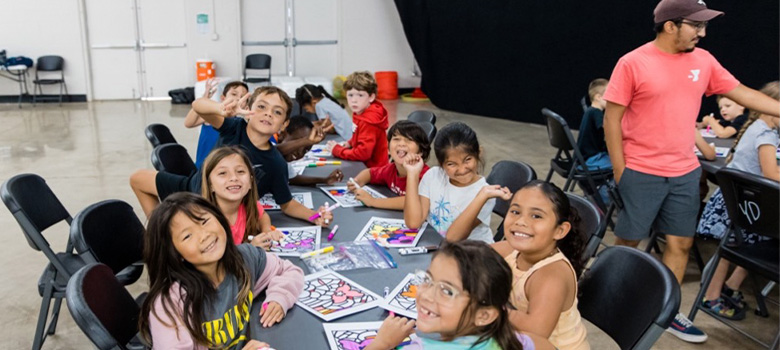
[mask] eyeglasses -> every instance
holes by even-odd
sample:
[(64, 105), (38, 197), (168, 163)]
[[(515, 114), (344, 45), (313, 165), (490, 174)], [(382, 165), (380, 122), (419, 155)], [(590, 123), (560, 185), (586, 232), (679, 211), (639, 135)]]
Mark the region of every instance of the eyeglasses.
[(701, 31), (705, 29), (708, 25), (708, 21), (695, 22), (693, 21), (686, 21), (684, 20), (680, 23), (689, 25), (695, 28), (697, 32), (698, 31)]
[(451, 304), (460, 296), (468, 293), (446, 282), (436, 282), (430, 274), (421, 270), (416, 270), (413, 277), (412, 283), (418, 286), (418, 295), (420, 295), (431, 287), (434, 287), (435, 298), (439, 303), (446, 304)]

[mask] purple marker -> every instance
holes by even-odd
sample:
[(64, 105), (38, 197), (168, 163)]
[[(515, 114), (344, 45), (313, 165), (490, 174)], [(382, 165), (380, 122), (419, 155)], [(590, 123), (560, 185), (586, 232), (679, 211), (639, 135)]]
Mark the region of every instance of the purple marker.
[(328, 235), (327, 237), (327, 241), (331, 241), (335, 235), (339, 227), (340, 226), (336, 225), (334, 227)]

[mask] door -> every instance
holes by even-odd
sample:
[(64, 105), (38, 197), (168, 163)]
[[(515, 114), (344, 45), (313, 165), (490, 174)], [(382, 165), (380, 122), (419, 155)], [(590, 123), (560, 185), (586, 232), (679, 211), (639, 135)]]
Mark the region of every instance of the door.
[(187, 62), (185, 14), (184, 0), (167, 0), (163, 1), (147, 0), (138, 0), (139, 28), (139, 42), (143, 71), (144, 99), (167, 99), (169, 90), (181, 88), (192, 85), (192, 80), (188, 73), (188, 64), (196, 64)]

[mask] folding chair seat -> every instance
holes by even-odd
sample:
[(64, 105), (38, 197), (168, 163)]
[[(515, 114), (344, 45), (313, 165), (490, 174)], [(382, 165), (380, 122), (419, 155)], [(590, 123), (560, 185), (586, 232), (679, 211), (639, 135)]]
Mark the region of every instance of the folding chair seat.
[[(502, 160), (494, 164), (489, 175), (487, 176), (486, 180), (489, 184), (498, 185), (508, 188), (513, 194), (523, 186), (529, 182), (536, 179), (536, 173), (532, 167), (526, 163), (515, 161)], [(492, 212), (502, 217), (502, 221), (498, 228), (494, 238), (495, 242), (503, 239), (504, 235), (503, 228), (503, 219), (506, 215), (511, 201), (506, 201), (496, 197), (496, 204)]]
[(556, 156), (551, 159), (551, 167), (545, 181), (549, 182), (554, 172), (567, 179), (562, 189), (565, 192), (573, 190), (574, 184), (578, 184), (583, 190), (585, 194), (593, 200), (602, 211), (607, 211), (607, 205), (602, 199), (598, 191), (601, 186), (605, 186), (613, 177), (612, 169), (591, 169), (587, 166), (567, 123), (562, 117), (549, 109), (543, 107), (542, 112), (546, 120), (548, 135), (551, 146), (557, 149)]
[(578, 308), (582, 317), (603, 331), (613, 339), (621, 349), (650, 349), (655, 342), (669, 326), (678, 312), (681, 297), (679, 284), (670, 270), (661, 262), (645, 252), (632, 248), (620, 246), (613, 246), (605, 249), (596, 255), (596, 259), (588, 270), (581, 277), (578, 285), (579, 289)]
[(163, 144), (170, 144), (168, 143), (176, 144), (177, 142), (171, 133), (168, 127), (162, 124), (155, 123), (147, 126), (145, 130), (145, 134), (147, 138), (151, 143), (152, 147), (156, 147)]
[(434, 125), (436, 124), (436, 117), (434, 113), (430, 111), (424, 110), (418, 110), (413, 112), (408, 115), (407, 120), (412, 121), (417, 123), (422, 122), (426, 122), (430, 123)]
[(156, 170), (186, 176), (190, 175), (196, 172), (197, 168), (184, 147), (176, 143), (170, 143), (155, 147), (151, 156), (151, 162)]
[[(719, 261), (723, 258), (749, 271), (752, 281), (757, 302), (756, 313), (762, 316), (768, 316), (761, 285), (758, 280), (758, 275), (776, 283), (780, 280), (780, 249), (777, 242), (780, 237), (780, 220), (778, 219), (780, 190), (780, 183), (760, 176), (734, 169), (724, 167), (716, 173), (726, 206), (728, 216), (731, 222), (728, 233), (724, 236), (710, 262), (711, 268), (706, 269), (700, 290), (693, 304), (688, 318), (693, 321), (699, 308), (749, 338), (770, 349), (776, 349), (780, 341), (780, 331), (776, 332), (772, 343), (768, 344), (738, 327), (734, 323), (716, 316), (710, 310), (701, 307), (700, 303), (711, 281)], [(749, 232), (775, 240), (766, 244), (747, 245), (743, 243), (741, 232)], [(729, 235), (734, 235), (735, 243), (729, 243)]]

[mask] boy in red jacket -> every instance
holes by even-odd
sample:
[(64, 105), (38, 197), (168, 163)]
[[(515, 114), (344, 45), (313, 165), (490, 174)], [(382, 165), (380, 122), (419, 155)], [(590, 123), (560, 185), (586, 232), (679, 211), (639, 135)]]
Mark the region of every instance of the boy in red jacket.
[(369, 168), (388, 164), (388, 144), (386, 138), (386, 131), (389, 126), (387, 112), (382, 103), (376, 100), (377, 84), (370, 72), (364, 71), (351, 73), (347, 78), (344, 87), (347, 97), (347, 101), (353, 113), (353, 134), (351, 139), (341, 145), (334, 141), (329, 141), (327, 145), (334, 156), (342, 159), (362, 161)]

